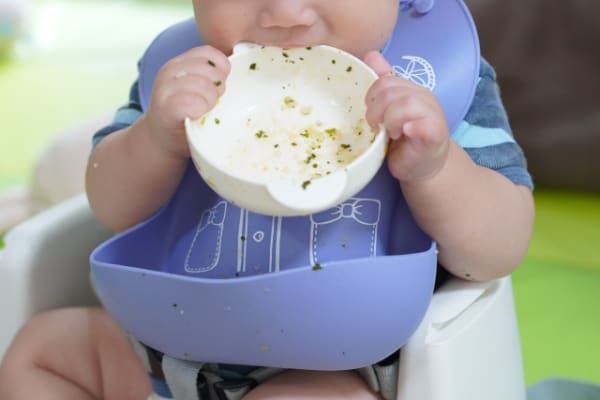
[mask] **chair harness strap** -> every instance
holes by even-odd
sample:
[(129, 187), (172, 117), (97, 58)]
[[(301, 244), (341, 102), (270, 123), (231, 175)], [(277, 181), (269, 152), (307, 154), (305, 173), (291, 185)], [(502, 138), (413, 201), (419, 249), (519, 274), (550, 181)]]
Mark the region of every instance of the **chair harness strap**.
[[(239, 400), (256, 386), (284, 370), (279, 368), (258, 367), (247, 374), (234, 377), (222, 377), (219, 373), (219, 368), (217, 364), (195, 362), (173, 358), (153, 349), (130, 337), (135, 352), (141, 358), (142, 362), (150, 376), (155, 392), (163, 398), (170, 398), (178, 400)], [(396, 400), (399, 358), (395, 356), (381, 363), (361, 368), (356, 371), (366, 382), (372, 390), (379, 393), (384, 400)]]

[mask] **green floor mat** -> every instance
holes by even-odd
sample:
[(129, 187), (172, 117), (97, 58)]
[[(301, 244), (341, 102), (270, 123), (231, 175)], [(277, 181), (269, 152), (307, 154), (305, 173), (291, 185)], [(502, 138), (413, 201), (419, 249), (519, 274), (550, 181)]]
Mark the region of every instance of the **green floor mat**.
[(535, 193), (537, 221), (530, 249), (524, 263), (513, 275), (513, 281), (527, 382), (531, 384), (543, 378), (554, 376), (561, 376), (596, 382), (600, 382), (600, 306), (600, 196), (589, 194), (539, 190)]
[(543, 263), (527, 260), (513, 276), (513, 281), (523, 356), (527, 382), (532, 383), (546, 377), (557, 376), (600, 382), (600, 318), (599, 305), (600, 273), (593, 271)]
[(571, 267), (592, 269), (600, 272), (600, 194), (583, 193), (554, 190), (537, 190), (535, 194), (536, 208), (536, 223), (533, 237), (527, 257), (537, 261), (547, 261)]

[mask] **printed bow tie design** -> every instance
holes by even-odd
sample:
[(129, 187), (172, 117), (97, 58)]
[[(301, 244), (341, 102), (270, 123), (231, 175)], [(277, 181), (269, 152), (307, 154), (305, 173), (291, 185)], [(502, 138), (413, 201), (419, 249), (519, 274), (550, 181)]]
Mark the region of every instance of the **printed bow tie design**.
[(378, 223), (379, 219), (380, 205), (380, 201), (375, 199), (366, 199), (350, 198), (350, 199), (334, 208), (328, 210), (311, 216), (311, 219), (314, 224), (319, 224), (321, 225), (333, 223), (342, 219), (352, 219), (361, 224), (366, 225), (373, 225)]
[(323, 263), (334, 260), (368, 257), (376, 255), (377, 251), (376, 247), (378, 230), (381, 214), (381, 203), (380, 199), (360, 198), (352, 198), (334, 208), (311, 216), (310, 264)]

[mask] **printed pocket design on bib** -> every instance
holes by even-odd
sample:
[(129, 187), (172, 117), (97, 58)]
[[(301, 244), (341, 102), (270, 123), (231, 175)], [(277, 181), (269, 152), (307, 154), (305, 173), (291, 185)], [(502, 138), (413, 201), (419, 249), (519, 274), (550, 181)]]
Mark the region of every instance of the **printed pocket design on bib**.
[(227, 210), (227, 202), (221, 201), (212, 208), (206, 210), (202, 213), (189, 249), (186, 256), (184, 267), (186, 272), (191, 273), (201, 273), (211, 271), (218, 265), (221, 255), (224, 230), (224, 226)]

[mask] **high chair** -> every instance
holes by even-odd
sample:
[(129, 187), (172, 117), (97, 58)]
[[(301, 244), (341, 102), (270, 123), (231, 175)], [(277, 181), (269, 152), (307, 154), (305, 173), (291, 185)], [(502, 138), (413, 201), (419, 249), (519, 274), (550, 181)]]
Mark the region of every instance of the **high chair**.
[[(518, 331), (510, 277), (482, 283), (468, 282), (453, 278), (434, 293), (427, 312), (420, 325), (401, 351), (399, 370), (398, 400), (525, 400), (525, 386)], [(35, 216), (17, 226), (7, 233), (4, 247), (0, 252), (0, 290), (3, 294), (0, 312), (2, 319), (0, 330), (0, 356), (4, 353), (15, 333), (28, 318), (41, 311), (66, 306), (98, 304), (89, 283), (89, 254), (98, 244), (109, 237), (110, 233), (97, 222), (91, 212), (85, 195), (78, 195)]]

